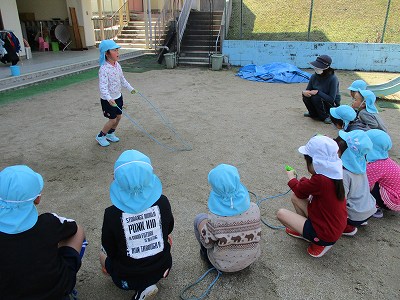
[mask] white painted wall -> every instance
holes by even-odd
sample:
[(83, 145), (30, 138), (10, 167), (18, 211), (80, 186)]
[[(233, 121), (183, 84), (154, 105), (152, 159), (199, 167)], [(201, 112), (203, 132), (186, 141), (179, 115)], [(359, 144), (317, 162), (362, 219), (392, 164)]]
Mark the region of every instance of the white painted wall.
[[(16, 0), (17, 5), (19, 13), (35, 13), (35, 20), (50, 20), (53, 18), (59, 18), (65, 20), (68, 16), (68, 12), (66, 2), (65, 0)], [(5, 0), (1, 0), (2, 3)]]
[(5, 29), (8, 30), (12, 30), (13, 32), (17, 37), (18, 38), (21, 45), (21, 50), (20, 55), (23, 56), (25, 55), (25, 48), (23, 42), (22, 33), (17, 9), (16, 0), (1, 0), (0, 3), (0, 9), (2, 13), (3, 24)]
[[(78, 24), (79, 27), (83, 26), (84, 36), (82, 42), (88, 47), (95, 46), (95, 41), (93, 21), (91, 20), (92, 16), (91, 4), (91, 0), (66, 0), (66, 4), (68, 11), (69, 15), (69, 7), (74, 7), (76, 12)], [(70, 25), (72, 25), (71, 18), (70, 19)]]

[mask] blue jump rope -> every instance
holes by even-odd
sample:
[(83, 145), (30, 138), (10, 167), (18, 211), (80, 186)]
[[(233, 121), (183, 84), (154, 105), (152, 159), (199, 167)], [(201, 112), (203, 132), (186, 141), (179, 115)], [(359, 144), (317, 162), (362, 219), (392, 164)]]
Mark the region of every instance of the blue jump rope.
[(172, 125), (170, 121), (168, 120), (156, 106), (154, 103), (153, 103), (141, 93), (137, 90), (136, 92), (156, 113), (160, 118), (165, 127), (169, 129), (178, 141), (182, 144), (183, 148), (178, 148), (170, 146), (158, 140), (145, 130), (143, 126), (142, 126), (124, 110), (122, 107), (116, 106), (128, 120), (142, 132), (152, 140), (162, 147), (172, 152), (183, 151), (188, 151), (192, 150), (192, 146), (182, 138)]
[[(181, 291), (180, 298), (183, 300), (200, 300), (207, 296), (210, 291), (220, 277), (223, 273), (214, 267), (209, 269), (193, 283), (188, 286)], [(216, 276), (203, 293), (198, 297), (190, 297), (186, 298), (184, 295), (187, 291), (195, 286), (201, 282), (207, 275), (212, 272), (216, 272)], [(260, 207), (263, 202), (272, 199), (284, 196), (288, 194), (291, 190), (290, 188), (288, 191), (275, 195), (262, 198), (258, 197), (254, 192), (248, 192), (256, 198), (256, 204)], [(285, 226), (277, 226), (273, 225), (261, 218), (261, 222), (265, 225), (272, 229), (276, 230), (285, 228)], [(291, 167), (287, 165), (285, 167), (286, 171), (292, 171), (290, 170), (296, 171)]]

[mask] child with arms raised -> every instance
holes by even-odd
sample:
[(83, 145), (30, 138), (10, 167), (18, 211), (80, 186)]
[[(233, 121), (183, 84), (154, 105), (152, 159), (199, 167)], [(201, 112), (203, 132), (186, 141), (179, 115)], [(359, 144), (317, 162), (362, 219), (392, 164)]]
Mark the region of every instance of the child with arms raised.
[(286, 233), (294, 237), (303, 239), (312, 242), (307, 251), (312, 257), (320, 257), (324, 255), (340, 237), (346, 226), (347, 215), (346, 208), (346, 200), (344, 196), (343, 177), (342, 163), (337, 153), (338, 147), (335, 141), (330, 138), (325, 136), (317, 135), (310, 139), (306, 145), (299, 148), (298, 151), (305, 156), (307, 168), (311, 175), (310, 179), (304, 177), (297, 181), (295, 170), (287, 171), (289, 180), (288, 184), (293, 192), (291, 199), (296, 212), (293, 212), (286, 209), (279, 209), (277, 213), (277, 217), (282, 224), (286, 227)]

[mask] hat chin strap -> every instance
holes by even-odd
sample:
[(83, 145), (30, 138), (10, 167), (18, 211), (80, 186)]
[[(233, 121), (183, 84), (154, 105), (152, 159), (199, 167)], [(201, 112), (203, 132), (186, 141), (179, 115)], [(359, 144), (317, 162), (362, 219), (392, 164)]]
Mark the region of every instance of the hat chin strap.
[(233, 209), (234, 207), (233, 201), (233, 197), (231, 195), (230, 200), (230, 208)]
[(10, 200), (2, 199), (0, 196), (0, 201), (3, 201), (7, 203), (19, 203), (33, 201), (38, 197), (42, 195), (40, 194), (39, 194), (35, 196), (26, 200)]

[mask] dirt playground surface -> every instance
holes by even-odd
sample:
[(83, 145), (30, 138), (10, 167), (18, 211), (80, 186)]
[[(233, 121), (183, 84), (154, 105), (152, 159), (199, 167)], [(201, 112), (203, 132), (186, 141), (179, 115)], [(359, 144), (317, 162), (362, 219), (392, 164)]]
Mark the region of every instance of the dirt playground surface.
[[(304, 160), (296, 150), (318, 132), (335, 138), (338, 131), (332, 126), (303, 117), (305, 109), (300, 96), (307, 84), (271, 84), (247, 81), (235, 76), (233, 69), (217, 72), (206, 69), (179, 68), (172, 70), (155, 70), (142, 73), (125, 73), (126, 78), (168, 118), (178, 133), (194, 147), (191, 151), (167, 151), (137, 129), (128, 118), (124, 116), (117, 131), (121, 141), (106, 148), (100, 147), (94, 139), (105, 122), (99, 102), (98, 79), (91, 80), (3, 105), (0, 112), (2, 128), (0, 169), (10, 165), (26, 164), (43, 175), (45, 182), (39, 212), (53, 212), (74, 219), (84, 227), (89, 244), (78, 277), (77, 288), (80, 299), (130, 299), (134, 292), (118, 290), (110, 279), (102, 274), (98, 259), (103, 214), (106, 207), (110, 206), (109, 187), (113, 177), (113, 165), (119, 155), (126, 149), (136, 149), (148, 155), (163, 184), (163, 193), (170, 199), (175, 220), (172, 251), (173, 267), (168, 278), (159, 282), (157, 299), (179, 299), (180, 292), (208, 269), (199, 256), (199, 247), (193, 233), (193, 219), (199, 212), (206, 212), (209, 189), (207, 181), (208, 172), (219, 163), (233, 164), (238, 168), (243, 182), (249, 190), (262, 198), (288, 191), (285, 163), (293, 166), (301, 176), (308, 176)], [(400, 214), (386, 211), (383, 219), (373, 219), (353, 237), (342, 237), (323, 258), (315, 259), (306, 254), (307, 242), (289, 237), (283, 230), (275, 230), (263, 225), (262, 240), (262, 256), (251, 267), (236, 274), (222, 275), (206, 299), (398, 299), (400, 292)], [(124, 92), (126, 111), (159, 141), (173, 147), (182, 146), (142, 97)], [(400, 163), (400, 109), (385, 108), (379, 113), (388, 127), (393, 141), (391, 157)], [(279, 225), (275, 216), (276, 210), (282, 207), (293, 209), (288, 195), (262, 202), (261, 211), (264, 219), (274, 225)], [(338, 72), (344, 104), (351, 101), (345, 90), (356, 77), (354, 73)], [(375, 84), (399, 76), (395, 74), (369, 73)], [(199, 296), (210, 281), (205, 280), (194, 292)]]

